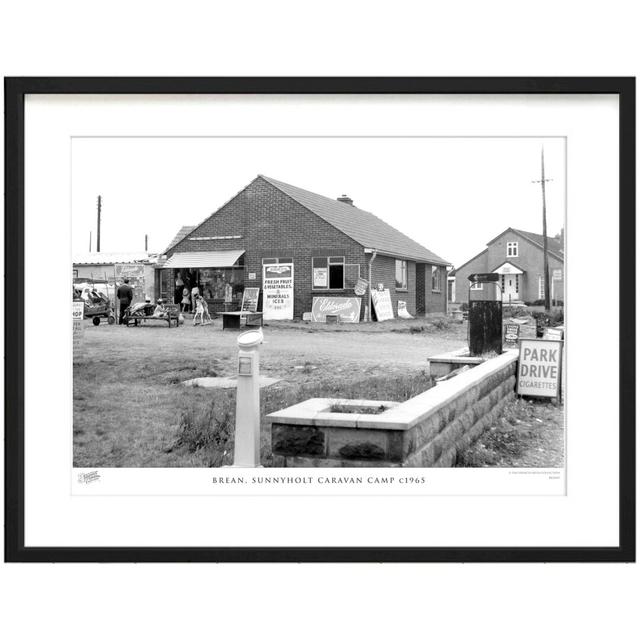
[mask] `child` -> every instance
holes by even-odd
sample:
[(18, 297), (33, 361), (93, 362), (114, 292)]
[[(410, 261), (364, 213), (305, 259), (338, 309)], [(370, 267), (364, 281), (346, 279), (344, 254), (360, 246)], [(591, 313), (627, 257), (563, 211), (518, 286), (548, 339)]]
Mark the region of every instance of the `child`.
[(193, 323), (194, 327), (197, 323), (198, 316), (200, 318), (200, 324), (204, 324), (204, 300), (199, 294), (195, 294), (194, 298), (195, 300), (195, 313)]

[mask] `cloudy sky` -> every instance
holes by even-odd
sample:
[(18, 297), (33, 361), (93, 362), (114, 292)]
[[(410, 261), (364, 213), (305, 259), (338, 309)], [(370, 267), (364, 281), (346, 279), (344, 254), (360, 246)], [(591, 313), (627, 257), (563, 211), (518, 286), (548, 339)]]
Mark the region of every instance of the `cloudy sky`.
[(72, 143), (72, 199), (73, 253), (88, 252), (90, 230), (95, 251), (97, 195), (102, 195), (102, 252), (144, 250), (144, 235), (148, 234), (150, 251), (163, 251), (180, 226), (201, 222), (261, 173), (332, 198), (347, 193), (358, 207), (370, 211), (457, 266), (484, 249), (486, 242), (509, 226), (542, 233), (541, 185), (531, 182), (540, 178), (540, 152), (544, 145), (547, 186), (548, 233), (553, 236), (562, 227), (565, 214), (565, 142), (563, 138), (335, 138), (329, 137), (307, 138), (125, 138), (75, 138)]

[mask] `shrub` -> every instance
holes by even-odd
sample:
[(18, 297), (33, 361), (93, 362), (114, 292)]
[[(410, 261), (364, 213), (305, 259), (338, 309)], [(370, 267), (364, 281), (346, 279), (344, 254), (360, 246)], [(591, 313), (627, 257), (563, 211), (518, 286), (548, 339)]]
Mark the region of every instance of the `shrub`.
[(436, 329), (441, 330), (447, 330), (450, 326), (450, 319), (442, 317), (444, 318), (436, 318), (431, 321), (431, 325)]
[[(531, 302), (526, 302), (524, 303), (528, 306), (544, 306), (546, 300), (542, 299), (538, 299)], [(561, 307), (565, 305), (563, 300), (553, 300), (552, 302), (553, 306)]]

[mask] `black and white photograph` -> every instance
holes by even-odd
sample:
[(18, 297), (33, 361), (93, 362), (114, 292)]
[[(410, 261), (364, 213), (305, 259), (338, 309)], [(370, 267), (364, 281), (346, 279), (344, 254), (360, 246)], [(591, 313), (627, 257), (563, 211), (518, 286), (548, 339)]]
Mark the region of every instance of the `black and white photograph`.
[(74, 334), (73, 383), (73, 458), (75, 467), (513, 467), (562, 469), (565, 463), (562, 361), (565, 340), (565, 140), (561, 138), (298, 137), (196, 138), (77, 138), (72, 141), (73, 296), (78, 318)]
[[(347, 559), (355, 548), (363, 559), (383, 548), (387, 558), (480, 558), (484, 549), (509, 549), (510, 558), (563, 558), (585, 544), (609, 556), (623, 534), (618, 516), (625, 439), (620, 354), (615, 347), (626, 326), (611, 282), (628, 280), (629, 248), (622, 250), (629, 222), (616, 195), (630, 165), (619, 136), (619, 98), (603, 93), (552, 95), (530, 91), (531, 82), (423, 83), (424, 93), (403, 94), (414, 83), (359, 80), (299, 80), (292, 94), (290, 80), (114, 81), (59, 81), (69, 93), (24, 95), (24, 270), (10, 272), (10, 282), (40, 282), (44, 272), (64, 290), (55, 311), (6, 316), (12, 332), (25, 336), (25, 539), (29, 547), (68, 547), (73, 558), (88, 548), (146, 549), (144, 557), (196, 557), (203, 548), (207, 558)], [(566, 84), (567, 90), (620, 89), (618, 82), (596, 84), (586, 80)], [(611, 260), (607, 269), (595, 259), (594, 247), (607, 247)], [(482, 93), (504, 87), (519, 92), (511, 96)]]

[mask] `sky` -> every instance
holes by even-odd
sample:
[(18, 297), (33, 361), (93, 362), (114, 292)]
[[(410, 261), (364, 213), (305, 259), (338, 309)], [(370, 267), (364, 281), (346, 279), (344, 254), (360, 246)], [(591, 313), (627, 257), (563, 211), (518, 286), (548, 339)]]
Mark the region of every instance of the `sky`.
[(102, 195), (102, 252), (144, 251), (144, 235), (149, 235), (149, 251), (163, 252), (180, 227), (200, 223), (260, 174), (333, 198), (347, 193), (356, 206), (373, 213), (457, 267), (483, 250), (487, 242), (510, 226), (542, 234), (542, 200), (540, 183), (541, 151), (544, 146), (546, 183), (548, 232), (552, 237), (563, 227), (565, 214), (565, 138), (301, 137), (93, 138), (72, 139), (72, 229), (74, 254), (88, 252), (90, 231), (95, 252), (97, 195)]

